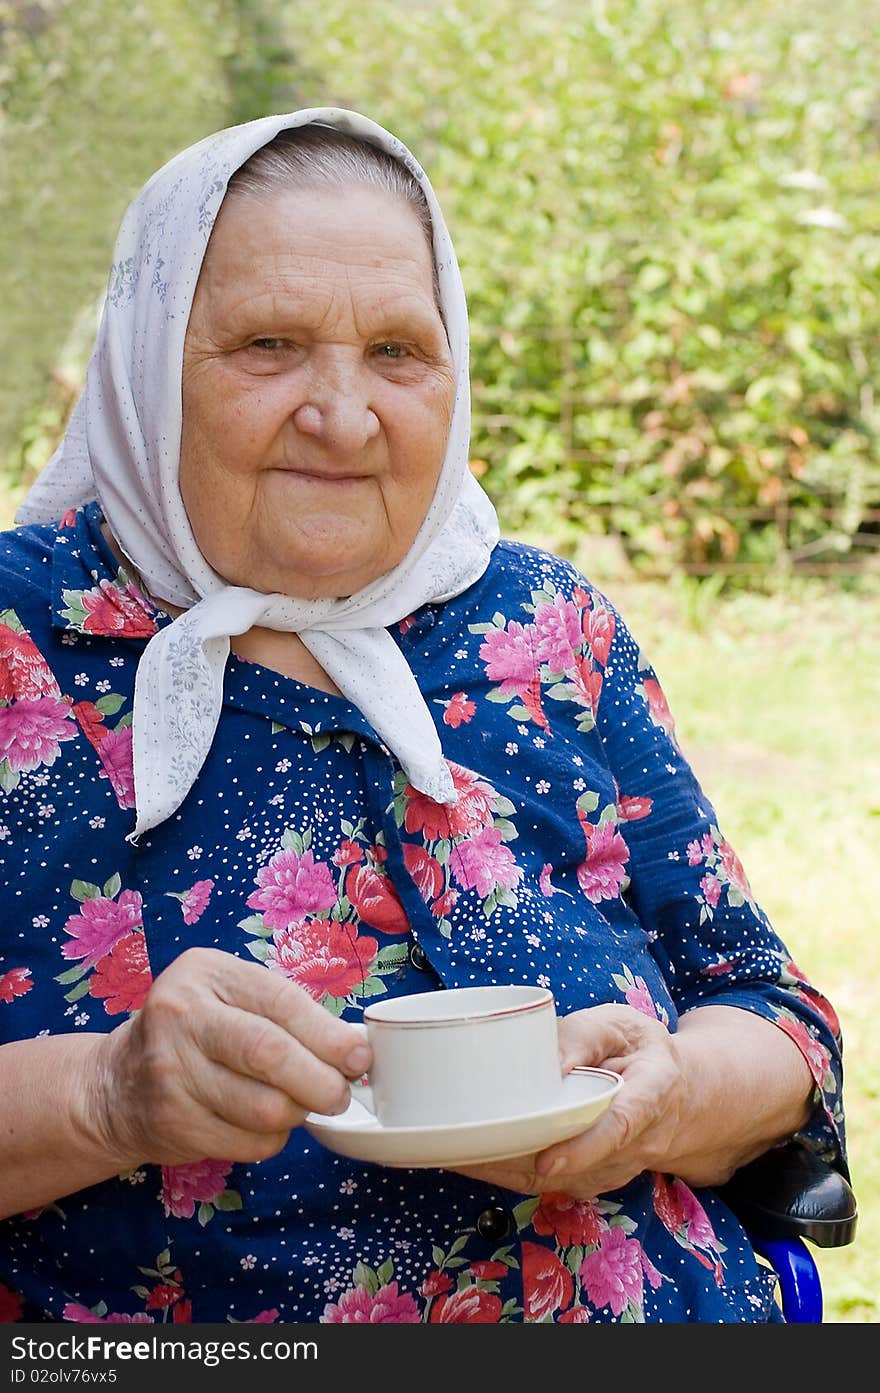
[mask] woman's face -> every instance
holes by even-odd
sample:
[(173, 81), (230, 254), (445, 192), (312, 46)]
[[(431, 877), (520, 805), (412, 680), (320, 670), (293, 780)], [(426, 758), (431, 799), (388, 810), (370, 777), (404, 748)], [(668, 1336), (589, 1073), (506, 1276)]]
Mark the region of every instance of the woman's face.
[(435, 301), (432, 258), (422, 226), (411, 207), (383, 192), (354, 185), (348, 189), (282, 193), (270, 200), (234, 195), (223, 204), (210, 239), (190, 314), (183, 359), (180, 488), (195, 538), (208, 563), (230, 583), (305, 598), (349, 596), (397, 564), (407, 553), (427, 512), (443, 461), (454, 395), (454, 370), (443, 324)]

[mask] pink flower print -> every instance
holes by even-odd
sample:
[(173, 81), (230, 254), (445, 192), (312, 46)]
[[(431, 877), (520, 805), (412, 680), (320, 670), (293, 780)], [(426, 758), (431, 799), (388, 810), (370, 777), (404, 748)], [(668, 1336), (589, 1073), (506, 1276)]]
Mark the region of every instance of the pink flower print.
[(107, 730), (96, 747), (102, 765), (101, 776), (109, 779), (120, 807), (126, 809), (135, 807), (135, 799), (132, 744), (133, 734), (131, 726), (124, 726), (111, 730)]
[(162, 1167), (162, 1188), (161, 1197), (166, 1217), (192, 1218), (197, 1204), (214, 1202), (226, 1189), (226, 1182), (234, 1163), (224, 1160), (206, 1159), (195, 1163)]
[(17, 699), (37, 699), (43, 696), (51, 696), (59, 700), (61, 693), (55, 678), (39, 650), (27, 632), (18, 632), (5, 624), (0, 624), (0, 700), (7, 702)]
[(675, 733), (674, 720), (665, 696), (658, 682), (654, 679), (646, 679), (643, 684), (643, 689), (649, 708), (650, 715), (654, 724), (662, 728), (673, 740)]
[(563, 673), (573, 666), (576, 652), (580, 650), (582, 640), (581, 613), (571, 601), (565, 600), (561, 593), (557, 593), (552, 603), (537, 606), (534, 617), (534, 625), (537, 635), (535, 654), (537, 661), (548, 665), (552, 673)]
[(685, 1238), (690, 1245), (710, 1251), (716, 1255), (719, 1251), (717, 1239), (712, 1225), (705, 1210), (691, 1189), (682, 1181), (674, 1177), (657, 1173), (654, 1179), (654, 1210), (672, 1236)]
[(8, 1005), (15, 999), (22, 996), (31, 990), (34, 984), (31, 978), (31, 969), (27, 967), (15, 967), (0, 975), (0, 1001)]
[(533, 1243), (522, 1242), (523, 1301), (526, 1321), (536, 1322), (571, 1303), (574, 1293), (573, 1275), (554, 1250)]
[(138, 891), (122, 890), (115, 901), (100, 895), (83, 901), (79, 912), (68, 919), (63, 928), (73, 940), (62, 945), (62, 955), (68, 959), (83, 959), (83, 968), (90, 968), (109, 952), (120, 939), (136, 929), (142, 929), (142, 897)]
[(392, 1281), (372, 1294), (366, 1286), (357, 1285), (344, 1292), (338, 1302), (326, 1304), (320, 1323), (363, 1323), (368, 1324), (391, 1323), (421, 1323), (421, 1316), (416, 1301), (410, 1294), (399, 1292), (397, 1281)]
[(63, 1307), (62, 1314), (63, 1319), (71, 1322), (91, 1324), (113, 1324), (117, 1323), (132, 1324), (140, 1324), (153, 1323), (153, 1318), (145, 1312), (140, 1312), (132, 1314), (118, 1313), (109, 1313), (101, 1317), (80, 1303), (69, 1302)]
[(603, 606), (584, 611), (582, 625), (584, 637), (589, 645), (594, 661), (604, 667), (607, 663), (616, 625), (615, 615)]
[(704, 858), (704, 853), (700, 841), (695, 839), (688, 843), (687, 848), (688, 865), (692, 867), (700, 865)]
[(590, 1303), (595, 1307), (609, 1306), (614, 1316), (620, 1316), (629, 1303), (640, 1311), (643, 1298), (643, 1273), (641, 1244), (635, 1239), (628, 1239), (623, 1227), (613, 1226), (605, 1229), (600, 1236), (598, 1248), (585, 1256), (580, 1268), (580, 1277)]
[(374, 938), (359, 934), (353, 926), (329, 920), (312, 920), (299, 923), (275, 932), (266, 959), (269, 970), (281, 973), (296, 983), (314, 999), (320, 1001), (327, 995), (340, 999), (362, 985), (378, 952), (378, 942)]
[(726, 839), (722, 839), (719, 848), (721, 859), (721, 868), (731, 884), (738, 890), (746, 900), (752, 900), (752, 892), (744, 870), (738, 856)]
[(508, 846), (503, 843), (501, 832), (493, 828), (485, 828), (475, 836), (458, 843), (450, 854), (449, 863), (452, 874), (457, 884), (463, 889), (476, 889), (482, 899), (498, 888), (513, 890), (519, 882), (523, 874)]
[(294, 850), (283, 850), (258, 872), (257, 879), (260, 888), (249, 896), (246, 902), (249, 907), (262, 913), (266, 926), (276, 930), (285, 929), (290, 925), (303, 919), (307, 914), (329, 909), (336, 903), (337, 895), (330, 868), (324, 863), (315, 861), (311, 850), (298, 855)]
[(580, 888), (591, 903), (597, 904), (602, 900), (616, 898), (626, 877), (625, 865), (629, 858), (629, 849), (613, 822), (609, 821), (598, 827), (582, 822), (587, 842), (588, 851), (587, 858), (577, 867), (577, 877)]
[(550, 897), (557, 892), (551, 883), (552, 864), (546, 863), (542, 867), (539, 877), (539, 887), (543, 896)]
[(626, 796), (620, 795), (617, 801), (617, 810), (622, 820), (629, 821), (640, 820), (650, 815), (654, 801), (650, 797), (632, 796)]
[(491, 681), (500, 683), (500, 691), (506, 695), (522, 694), (539, 673), (539, 664), (535, 648), (535, 625), (524, 626), (516, 621), (510, 621), (506, 630), (492, 629), (485, 634), (478, 654), (485, 664), (487, 675)]
[(446, 704), (443, 716), (444, 723), (454, 729), (469, 722), (474, 716), (476, 709), (475, 703), (468, 699), (465, 692), (457, 692)]
[(721, 893), (721, 884), (715, 875), (707, 874), (700, 880), (700, 886), (707, 904), (714, 909), (717, 905), (719, 901)]
[(205, 911), (210, 900), (214, 885), (214, 881), (210, 879), (196, 881), (193, 886), (181, 895), (180, 899), (184, 922), (187, 926), (196, 923)]
[(634, 986), (628, 988), (625, 993), (625, 999), (628, 1005), (653, 1019), (657, 1019), (657, 1013), (654, 1001), (644, 979), (640, 976), (636, 976), (634, 980)]
[(156, 633), (157, 627), (150, 604), (132, 584), (125, 587), (104, 578), (92, 589), (81, 593), (81, 602), (86, 615), (83, 625), (83, 632), (106, 635), (117, 634), (129, 637), (149, 637)]
[(0, 707), (0, 760), (7, 758), (11, 772), (31, 771), (41, 765), (52, 766), (60, 753), (60, 742), (72, 739), (76, 734), (76, 724), (71, 719), (71, 709), (68, 703), (51, 696), (20, 699), (5, 707)]

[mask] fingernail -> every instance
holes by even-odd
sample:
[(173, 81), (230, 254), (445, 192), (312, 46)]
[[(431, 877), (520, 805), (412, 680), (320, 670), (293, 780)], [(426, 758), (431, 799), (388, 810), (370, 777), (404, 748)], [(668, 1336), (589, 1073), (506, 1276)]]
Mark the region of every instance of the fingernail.
[(364, 1043), (358, 1043), (350, 1052), (345, 1061), (346, 1072), (356, 1077), (364, 1073), (371, 1061), (371, 1052), (369, 1046)]

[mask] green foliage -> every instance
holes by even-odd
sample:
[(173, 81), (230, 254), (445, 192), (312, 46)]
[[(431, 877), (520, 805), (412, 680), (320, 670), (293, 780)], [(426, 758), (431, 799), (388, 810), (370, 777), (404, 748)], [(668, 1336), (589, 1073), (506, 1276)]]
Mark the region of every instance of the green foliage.
[(871, 3), (679, 3), (675, 0), (538, 0), (446, 5), (328, 0), (319, 7), (284, 7), (289, 33), (317, 77), (303, 76), (303, 97), (359, 107), (394, 129), (417, 151), (439, 190), (462, 262), (473, 324), (474, 455), (509, 532), (530, 532), (571, 553), (585, 532), (611, 530), (651, 563), (776, 562), (782, 521), (795, 554), (832, 560), (877, 527), (864, 514), (880, 506), (879, 410), (873, 386), (880, 364), (878, 177), (880, 170), (879, 32)]

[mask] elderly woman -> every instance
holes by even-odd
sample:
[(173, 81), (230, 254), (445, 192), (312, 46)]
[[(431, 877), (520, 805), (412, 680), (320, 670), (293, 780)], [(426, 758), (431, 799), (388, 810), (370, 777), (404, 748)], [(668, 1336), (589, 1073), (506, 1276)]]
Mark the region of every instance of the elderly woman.
[[(0, 779), (3, 803), (2, 1074), (2, 1305), (9, 1319), (97, 1321), (764, 1321), (777, 1319), (772, 1276), (757, 1264), (743, 1230), (713, 1190), (739, 1166), (790, 1135), (842, 1164), (841, 1064), (835, 1017), (774, 935), (678, 746), (661, 688), (616, 611), (565, 561), (499, 538), (493, 509), (468, 472), (467, 314), (457, 264), (434, 193), (413, 156), (385, 130), (350, 112), (322, 109), (263, 119), (216, 135), (171, 160), (133, 202), (119, 234), (106, 305), (82, 397), (63, 441), (0, 544)], [(363, 1162), (322, 1146), (302, 1124), (310, 1111), (339, 1117), (371, 1056), (355, 1024), (370, 998), (497, 982), (550, 984), (558, 1007), (563, 1066), (606, 1065), (625, 1081), (603, 1118), (574, 1138), (518, 1160), (429, 1172)]]

